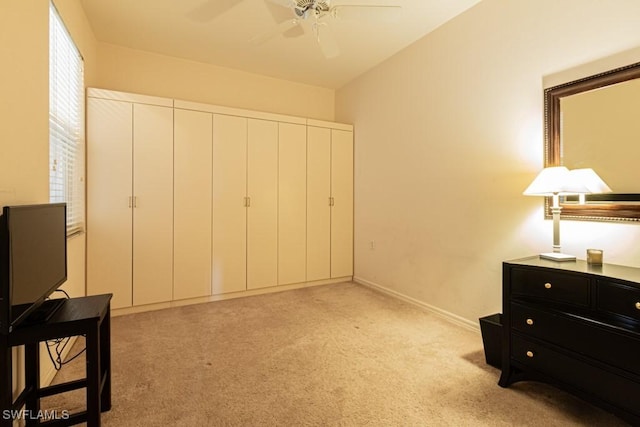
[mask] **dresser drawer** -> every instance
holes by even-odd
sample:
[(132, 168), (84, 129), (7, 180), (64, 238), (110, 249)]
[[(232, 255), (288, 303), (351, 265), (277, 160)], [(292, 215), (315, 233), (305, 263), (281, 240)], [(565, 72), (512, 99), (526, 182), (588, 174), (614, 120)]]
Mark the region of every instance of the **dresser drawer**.
[(593, 322), (568, 315), (561, 315), (542, 309), (516, 303), (511, 303), (511, 327), (525, 334), (554, 344), (640, 376), (640, 334), (626, 333), (621, 333), (611, 328), (596, 324)]
[(584, 306), (588, 306), (590, 302), (590, 282), (589, 278), (577, 275), (561, 273), (550, 270), (535, 270), (514, 268), (511, 272), (511, 294), (539, 298), (551, 301), (570, 303)]
[(526, 367), (555, 379), (565, 384), (569, 384), (585, 393), (591, 397), (595, 397), (624, 410), (628, 411), (636, 416), (640, 416), (640, 406), (637, 401), (640, 394), (640, 383), (631, 380), (588, 364), (570, 353), (564, 354), (553, 350), (543, 345), (532, 342), (514, 333), (511, 345), (512, 359)]
[(598, 281), (597, 286), (598, 299), (597, 304), (598, 309), (611, 313), (621, 315), (636, 320), (640, 321), (640, 289), (634, 288), (613, 282), (603, 281)]

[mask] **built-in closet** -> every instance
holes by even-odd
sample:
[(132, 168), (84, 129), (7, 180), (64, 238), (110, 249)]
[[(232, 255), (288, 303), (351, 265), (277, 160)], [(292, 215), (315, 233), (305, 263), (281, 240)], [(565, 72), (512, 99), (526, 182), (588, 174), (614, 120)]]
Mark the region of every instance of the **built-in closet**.
[(221, 295), (310, 285), (350, 279), (353, 274), (353, 130), (351, 125), (98, 89), (89, 89), (87, 107), (87, 294), (113, 293), (112, 307), (116, 309), (177, 301), (196, 301)]

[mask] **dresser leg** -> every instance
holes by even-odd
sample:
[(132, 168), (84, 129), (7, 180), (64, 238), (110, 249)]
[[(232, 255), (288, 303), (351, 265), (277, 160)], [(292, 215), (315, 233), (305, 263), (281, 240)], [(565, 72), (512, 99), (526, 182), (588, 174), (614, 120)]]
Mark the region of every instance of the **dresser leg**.
[(511, 375), (511, 374), (510, 370), (503, 370), (499, 380), (498, 385), (504, 388), (506, 388), (512, 383), (510, 379)]
[(526, 380), (531, 379), (531, 376), (525, 372), (517, 368), (511, 367), (502, 370), (502, 373), (498, 383), (499, 386), (506, 388), (513, 384), (517, 382)]

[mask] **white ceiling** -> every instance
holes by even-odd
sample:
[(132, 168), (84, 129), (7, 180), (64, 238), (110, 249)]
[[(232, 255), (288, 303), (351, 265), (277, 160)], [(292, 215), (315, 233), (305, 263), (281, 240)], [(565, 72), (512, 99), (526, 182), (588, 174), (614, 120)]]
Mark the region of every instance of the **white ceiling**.
[(216, 65), (287, 80), (335, 89), (342, 86), (480, 1), (476, 0), (333, 0), (331, 5), (345, 4), (398, 5), (402, 7), (394, 20), (343, 20), (331, 19), (327, 30), (332, 33), (340, 49), (340, 55), (329, 59), (324, 57), (311, 29), (309, 20), (303, 23), (304, 35), (299, 27), (260, 43), (250, 42), (251, 38), (272, 30), (278, 23), (294, 18), (293, 11), (268, 0), (81, 0), (98, 41), (127, 47)]

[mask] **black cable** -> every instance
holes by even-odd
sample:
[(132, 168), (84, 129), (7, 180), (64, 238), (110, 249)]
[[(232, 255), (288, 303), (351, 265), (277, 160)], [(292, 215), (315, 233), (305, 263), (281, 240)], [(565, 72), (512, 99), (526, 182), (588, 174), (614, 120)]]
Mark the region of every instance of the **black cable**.
[[(64, 337), (46, 341), (48, 354), (51, 361), (55, 370), (58, 371), (62, 368), (62, 366), (69, 363), (86, 351), (86, 346), (75, 355), (71, 357), (64, 361), (62, 359), (62, 355), (71, 338), (72, 337)], [(68, 300), (70, 297), (68, 293), (62, 289), (58, 289), (54, 292), (60, 292), (64, 294)], [(51, 348), (55, 347), (56, 358), (54, 359)], [(84, 337), (86, 335), (81, 335)]]
[(67, 299), (71, 298), (70, 297), (69, 295), (65, 290), (61, 289), (57, 289), (53, 292), (59, 292), (64, 293)]
[(62, 365), (69, 363), (75, 359), (86, 351), (86, 346), (81, 350), (80, 350), (77, 354), (70, 358), (67, 358), (63, 363), (62, 361)]

